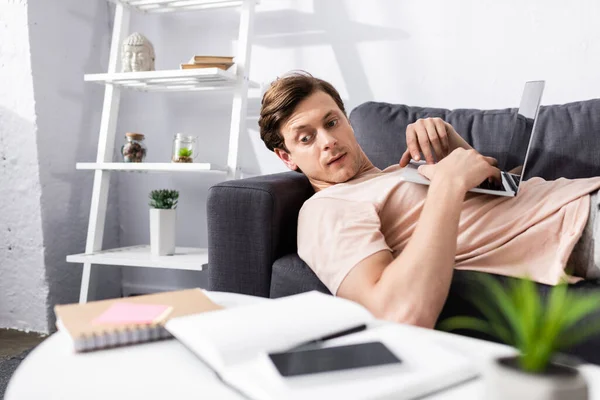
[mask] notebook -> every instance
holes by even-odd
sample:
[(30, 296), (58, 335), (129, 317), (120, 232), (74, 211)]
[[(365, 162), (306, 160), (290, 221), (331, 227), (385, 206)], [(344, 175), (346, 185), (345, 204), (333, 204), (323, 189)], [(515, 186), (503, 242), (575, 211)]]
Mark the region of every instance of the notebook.
[(201, 289), (190, 289), (124, 298), (105, 300), (79, 304), (57, 305), (55, 309), (57, 320), (57, 328), (68, 335), (76, 352), (80, 352), (164, 339), (173, 337), (163, 326), (170, 318), (181, 317), (221, 309), (222, 307), (211, 301)]
[(103, 313), (92, 321), (92, 325), (110, 324), (114, 325), (125, 324), (156, 324), (166, 319), (174, 308), (166, 305), (142, 304), (123, 302), (119, 302), (112, 305)]

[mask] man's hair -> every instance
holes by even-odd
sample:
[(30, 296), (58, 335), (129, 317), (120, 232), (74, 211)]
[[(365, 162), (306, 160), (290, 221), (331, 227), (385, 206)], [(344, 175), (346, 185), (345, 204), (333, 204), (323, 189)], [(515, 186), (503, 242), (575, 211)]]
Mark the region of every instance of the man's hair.
[(325, 81), (314, 77), (308, 73), (303, 71), (291, 73), (272, 82), (269, 88), (265, 93), (262, 99), (260, 117), (258, 121), (259, 125), (261, 138), (269, 150), (274, 151), (275, 148), (279, 148), (289, 152), (285, 145), (283, 136), (280, 131), (281, 126), (289, 119), (297, 106), (301, 102), (317, 91), (321, 91), (332, 97), (342, 112), (346, 115), (344, 106), (338, 91), (329, 83)]

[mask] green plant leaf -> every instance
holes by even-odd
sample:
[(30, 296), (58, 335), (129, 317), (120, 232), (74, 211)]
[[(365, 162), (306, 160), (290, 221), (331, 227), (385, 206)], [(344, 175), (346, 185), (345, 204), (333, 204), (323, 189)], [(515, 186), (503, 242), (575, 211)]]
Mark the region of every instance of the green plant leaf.
[(556, 342), (557, 342), (556, 349), (559, 350), (564, 350), (569, 348), (583, 341), (587, 338), (595, 334), (600, 332), (600, 321), (595, 321), (589, 325), (568, 330), (562, 332)]
[(540, 333), (540, 337), (541, 347), (547, 348), (549, 352), (553, 352), (555, 350), (553, 345), (558, 335), (563, 328), (563, 319), (568, 310), (565, 306), (568, 302), (567, 284), (564, 282), (553, 287), (550, 292), (545, 312), (542, 318), (542, 327)]
[(149, 206), (153, 208), (160, 209), (174, 209), (177, 207), (179, 192), (175, 190), (160, 189), (162, 190), (154, 190), (150, 192), (149, 197), (150, 199)]
[(568, 329), (587, 315), (598, 309), (600, 304), (600, 293), (590, 293), (583, 296), (571, 293), (569, 298), (568, 311), (563, 315), (564, 322), (563, 329)]
[(506, 290), (501, 285), (501, 284), (491, 277), (483, 274), (480, 279), (481, 279), (494, 298), (501, 313), (506, 319), (513, 334), (515, 346), (519, 348), (523, 348), (524, 341), (524, 328), (520, 322), (519, 313), (513, 301)]
[(577, 326), (576, 324), (588, 315), (596, 311), (600, 308), (600, 293), (590, 293), (583, 295), (572, 293), (567, 293), (562, 317), (560, 330), (557, 334), (557, 340), (556, 349), (565, 349), (574, 345), (585, 339), (598, 331), (598, 327), (600, 327), (600, 322), (597, 317), (595, 322), (591, 322), (589, 325)]
[(535, 357), (540, 349), (538, 339), (541, 322), (540, 318), (542, 314), (542, 308), (538, 293), (535, 284), (530, 279), (522, 279), (518, 280), (512, 280), (509, 285), (510, 297), (512, 298), (517, 311), (516, 313), (519, 319), (519, 323), (522, 328), (523, 341), (520, 347), (525, 354), (530, 354)]
[(437, 327), (442, 330), (449, 331), (460, 329), (469, 329), (485, 333), (490, 335), (495, 336), (493, 331), (490, 326), (488, 322), (477, 318), (465, 316), (458, 316), (449, 318), (441, 322)]
[[(469, 293), (465, 293), (465, 298), (470, 302), (477, 305), (477, 307), (490, 324), (490, 328), (493, 332), (493, 336), (501, 340), (506, 344), (511, 345), (515, 345), (514, 340), (510, 331), (506, 326), (506, 319), (498, 311), (494, 306), (494, 303), (490, 301), (490, 304), (482, 299), (478, 299), (476, 295)], [(484, 290), (482, 293), (486, 293)]]
[(191, 157), (193, 152), (192, 149), (186, 148), (180, 148), (178, 152), (179, 157)]

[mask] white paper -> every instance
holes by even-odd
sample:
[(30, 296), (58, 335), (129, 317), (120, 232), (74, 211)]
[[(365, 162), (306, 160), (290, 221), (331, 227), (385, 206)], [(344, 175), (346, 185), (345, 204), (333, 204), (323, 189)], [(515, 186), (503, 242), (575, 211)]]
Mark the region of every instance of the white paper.
[(313, 291), (257, 304), (232, 308), (189, 316), (171, 319), (165, 326), (169, 332), (218, 371), (229, 365), (253, 358), (261, 352), (273, 352), (285, 350), (297, 344), (375, 320), (370, 312), (355, 302)]

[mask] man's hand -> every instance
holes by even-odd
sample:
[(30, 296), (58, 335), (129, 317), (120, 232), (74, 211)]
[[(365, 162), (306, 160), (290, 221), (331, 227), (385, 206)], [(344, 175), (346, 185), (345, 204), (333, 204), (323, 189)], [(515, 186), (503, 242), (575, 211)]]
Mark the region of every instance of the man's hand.
[(439, 162), (456, 148), (461, 147), (467, 149), (472, 148), (460, 136), (451, 125), (440, 118), (427, 118), (417, 120), (416, 122), (407, 126), (406, 133), (406, 137), (407, 149), (401, 158), (399, 163), (401, 167), (405, 167), (410, 162), (411, 158), (416, 161), (420, 161), (420, 153), (423, 153), (428, 164), (433, 164), (436, 160)]
[(484, 156), (473, 149), (467, 150), (461, 148), (457, 148), (441, 161), (433, 165), (422, 165), (418, 168), (418, 172), (433, 182), (440, 179), (453, 181), (463, 189), (465, 193), (469, 190), (479, 185), (487, 179), (492, 179), (498, 181), (502, 180), (500, 171), (496, 166), (498, 161), (493, 158)]

